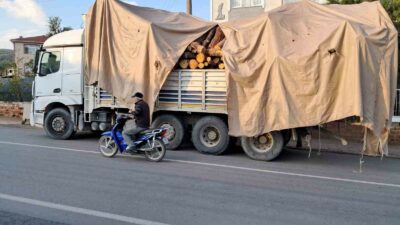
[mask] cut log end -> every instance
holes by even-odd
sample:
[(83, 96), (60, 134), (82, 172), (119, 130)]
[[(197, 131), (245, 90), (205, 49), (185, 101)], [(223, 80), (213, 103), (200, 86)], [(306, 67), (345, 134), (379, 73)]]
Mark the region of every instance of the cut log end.
[(213, 47), (215, 48), (211, 48), (207, 50), (208, 55), (216, 57), (222, 57), (222, 51), (220, 49)]
[(205, 54), (201, 53), (200, 53), (196, 55), (196, 59), (199, 63), (203, 63), (205, 60)]
[(180, 68), (185, 69), (187, 69), (189, 65), (189, 61), (185, 59), (181, 60), (180, 59), (179, 64)]
[(193, 59), (192, 58), (189, 62), (189, 65), (190, 69), (196, 69), (198, 67), (198, 63), (197, 60)]
[(176, 66), (177, 68), (188, 69), (186, 68), (195, 69), (202, 69), (206, 68), (213, 69), (226, 69), (223, 60), (223, 56), (222, 49), (224, 45), (226, 39), (224, 34), (219, 26), (214, 27), (193, 42), (189, 44), (189, 45)]
[(182, 56), (181, 58), (184, 59), (192, 59), (196, 58), (196, 54), (195, 54), (191, 52), (185, 51)]

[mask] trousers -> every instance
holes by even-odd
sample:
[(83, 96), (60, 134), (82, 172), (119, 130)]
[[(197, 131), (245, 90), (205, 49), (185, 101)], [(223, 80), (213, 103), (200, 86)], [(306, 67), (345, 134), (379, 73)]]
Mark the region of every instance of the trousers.
[(147, 128), (135, 127), (135, 128), (124, 130), (122, 133), (123, 136), (125, 141), (128, 145), (129, 146), (133, 146), (134, 144), (134, 139), (137, 138), (136, 135), (145, 130), (147, 130)]

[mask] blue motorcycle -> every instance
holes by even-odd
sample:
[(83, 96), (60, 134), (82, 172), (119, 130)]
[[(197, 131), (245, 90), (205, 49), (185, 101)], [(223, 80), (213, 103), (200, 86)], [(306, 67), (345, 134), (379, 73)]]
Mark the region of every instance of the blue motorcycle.
[[(151, 129), (141, 132), (137, 135), (138, 137), (134, 143), (136, 148), (135, 152), (129, 152), (135, 154), (143, 154), (150, 161), (157, 162), (161, 161), (164, 157), (166, 152), (166, 144), (168, 144), (168, 139), (166, 138), (168, 129), (164, 128), (158, 129)], [(127, 120), (130, 119), (127, 115), (121, 114), (117, 116), (116, 122), (111, 131), (104, 132), (101, 137), (99, 141), (99, 145), (100, 151), (103, 156), (111, 158), (115, 156), (118, 152), (123, 153), (126, 151), (127, 145), (122, 135), (123, 128)]]

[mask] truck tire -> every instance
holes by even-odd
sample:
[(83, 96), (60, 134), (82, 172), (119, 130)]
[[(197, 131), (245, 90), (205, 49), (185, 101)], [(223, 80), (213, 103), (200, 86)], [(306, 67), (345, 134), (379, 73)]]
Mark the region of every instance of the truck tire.
[(198, 151), (205, 154), (219, 155), (225, 152), (228, 148), (230, 142), (230, 138), (228, 134), (228, 129), (226, 123), (221, 119), (217, 117), (213, 116), (205, 116), (196, 122), (193, 128), (192, 133), (192, 140), (193, 144)]
[(184, 138), (185, 134), (185, 129), (182, 120), (175, 116), (170, 114), (159, 115), (152, 123), (152, 128), (158, 128), (163, 127), (168, 128), (167, 135), (168, 141), (169, 139), (169, 143), (166, 147), (170, 150), (174, 150), (178, 148), (181, 144)]
[(45, 122), (44, 127), (46, 132), (48, 136), (54, 139), (61, 139), (65, 140), (70, 138), (74, 135), (75, 131), (74, 130), (74, 125), (69, 112), (66, 110), (62, 108), (55, 108), (50, 111), (47, 115), (45, 119)]
[(247, 156), (255, 160), (270, 161), (276, 158), (282, 152), (284, 141), (282, 133), (279, 131), (274, 131), (259, 136), (253, 137), (241, 137), (241, 143), (242, 147)]

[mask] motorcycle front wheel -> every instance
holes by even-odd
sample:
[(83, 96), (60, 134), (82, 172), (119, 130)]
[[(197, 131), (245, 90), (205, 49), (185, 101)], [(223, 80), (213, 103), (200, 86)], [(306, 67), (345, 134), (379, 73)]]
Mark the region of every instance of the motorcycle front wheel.
[(115, 156), (117, 154), (118, 150), (117, 146), (114, 140), (109, 136), (102, 136), (99, 141), (99, 148), (102, 155), (106, 157), (111, 158)]
[(161, 161), (164, 157), (166, 152), (166, 147), (162, 141), (158, 139), (153, 140), (150, 141), (150, 146), (153, 149), (145, 151), (145, 155), (146, 159), (153, 162), (157, 162)]

